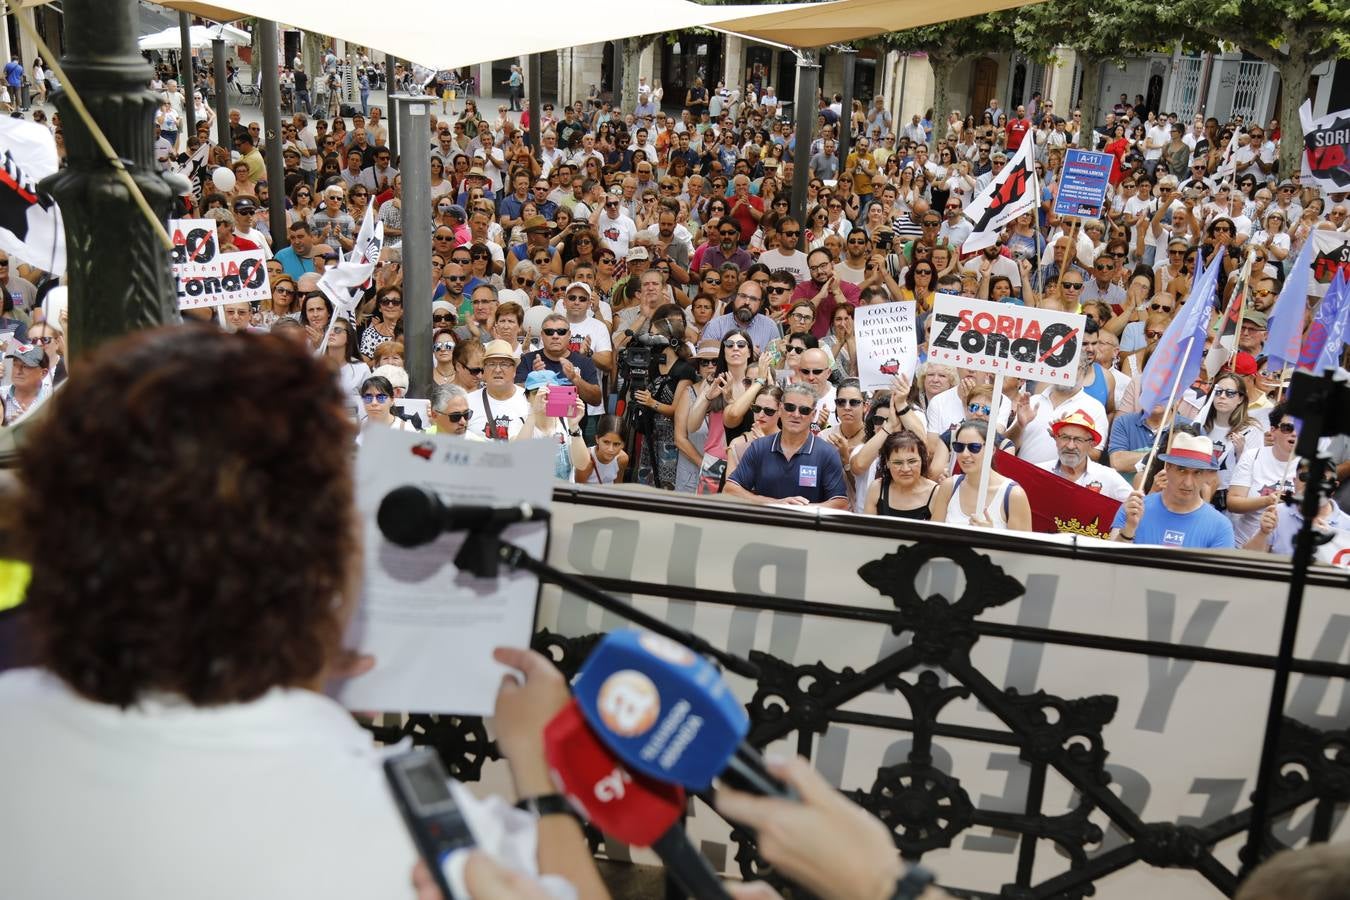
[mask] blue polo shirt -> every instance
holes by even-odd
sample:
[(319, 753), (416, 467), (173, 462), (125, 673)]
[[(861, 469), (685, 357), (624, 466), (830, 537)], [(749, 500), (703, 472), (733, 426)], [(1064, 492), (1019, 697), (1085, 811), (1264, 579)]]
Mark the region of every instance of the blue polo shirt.
[(837, 497), (847, 498), (847, 488), (838, 451), (830, 442), (811, 435), (804, 446), (789, 460), (783, 453), (780, 433), (759, 438), (750, 444), (730, 478), (742, 487), (757, 495), (779, 499), (801, 497), (812, 503), (821, 503)]
[[(1180, 514), (1171, 511), (1163, 504), (1161, 493), (1154, 493), (1145, 498), (1144, 510), (1134, 537), (1134, 543), (1197, 548), (1234, 549), (1235, 538), (1232, 524), (1228, 517), (1207, 503), (1188, 513)], [(1125, 525), (1126, 513), (1123, 504), (1115, 518), (1112, 528), (1121, 528)]]
[(313, 259), (305, 258), (299, 258), (292, 247), (288, 246), (276, 253), (274, 257), (282, 266), (284, 272), (297, 280), (305, 274), (315, 272)]

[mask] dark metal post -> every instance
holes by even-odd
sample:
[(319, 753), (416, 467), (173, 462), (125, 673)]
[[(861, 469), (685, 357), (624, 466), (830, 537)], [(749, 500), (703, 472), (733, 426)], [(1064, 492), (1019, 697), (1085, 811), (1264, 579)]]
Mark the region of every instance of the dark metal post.
[[(542, 146), (540, 137), (541, 113), (542, 104), (541, 93), (541, 80), (542, 54), (536, 53), (530, 55), (528, 61), (527, 102), (530, 118), (528, 137), (530, 147), (534, 156), (541, 159)], [(559, 103), (565, 102), (563, 97), (559, 97)]]
[(181, 52), (180, 67), (180, 85), (184, 98), (185, 128), (184, 134), (191, 138), (196, 132), (195, 104), (192, 102), (195, 80), (190, 33), (190, 20), (187, 12), (179, 12), (179, 24)]
[(843, 61), (843, 85), (837, 151), (840, 163), (840, 171), (842, 172), (846, 163), (852, 138), (851, 131), (851, 107), (853, 101), (857, 51), (851, 48), (841, 50)]
[(1265, 732), (1255, 787), (1251, 797), (1252, 809), (1246, 842), (1239, 854), (1244, 878), (1266, 858), (1268, 847), (1267, 835), (1272, 819), (1270, 804), (1275, 783), (1280, 774), (1277, 766), (1281, 732), (1284, 721), (1288, 687), (1308, 573), (1318, 542), (1313, 524), (1319, 513), (1323, 484), (1328, 469), (1328, 458), (1319, 451), (1318, 440), (1327, 432), (1327, 415), (1334, 407), (1332, 374), (1329, 370), (1322, 378), (1306, 373), (1296, 373), (1290, 388), (1290, 412), (1303, 419), (1295, 452), (1309, 463), (1300, 510), (1303, 520), (1294, 542), (1285, 612), (1279, 641), (1265, 726)]
[[(68, 248), (69, 348), (72, 360), (108, 340), (135, 330), (159, 326), (179, 319), (169, 265), (169, 254), (154, 226), (144, 216), (72, 106), (64, 90), (54, 96), (64, 128), (67, 167), (41, 183), (62, 207)], [(162, 223), (170, 215), (175, 191), (156, 167), (154, 153), (154, 117), (160, 100), (145, 88), (151, 71), (137, 50), (138, 8), (134, 3), (103, 0), (66, 0), (64, 68), (68, 78)]]
[(255, 60), (255, 65), (261, 65), (262, 108), (264, 123), (264, 152), (269, 190), (269, 228), (274, 244), (286, 236), (285, 193), (279, 87), (277, 25), (273, 20), (258, 19), (257, 23), (260, 60)]
[(809, 175), (810, 148), (816, 115), (815, 102), (820, 67), (813, 53), (809, 51), (799, 51), (794, 99), (795, 126), (794, 171), (792, 186), (792, 212), (795, 219), (806, 227), (806, 197)]
[(233, 149), (229, 126), (229, 112), (228, 81), (226, 47), (223, 38), (217, 37), (212, 41), (216, 91), (215, 100), (216, 114), (217, 144), (228, 149)]
[[(432, 290), (430, 264), (432, 211), (430, 194), (426, 187), (430, 178), (430, 155), (425, 152), (412, 152), (401, 158), (402, 202), (402, 257), (405, 346), (405, 367), (409, 376), (408, 397), (427, 398), (433, 383), (431, 300)], [(407, 94), (400, 94), (390, 98), (400, 130), (415, 144), (415, 136), (428, 132), (427, 118), (431, 113), (430, 97)]]
[(393, 158), (399, 160), (400, 169), (402, 164), (399, 149), (400, 145), (399, 140), (400, 136), (398, 119), (392, 108), (392, 98), (397, 91), (396, 78), (396, 70), (397, 58), (386, 53), (385, 63), (386, 101), (386, 108), (388, 135), (388, 143)]

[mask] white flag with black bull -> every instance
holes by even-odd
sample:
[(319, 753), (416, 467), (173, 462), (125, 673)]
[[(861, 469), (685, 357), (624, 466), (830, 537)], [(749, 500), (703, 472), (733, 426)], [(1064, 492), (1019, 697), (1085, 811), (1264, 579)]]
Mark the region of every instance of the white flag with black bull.
[(1033, 141), (1024, 140), (1006, 166), (972, 201), (963, 214), (973, 225), (973, 231), (962, 244), (961, 253), (966, 254), (976, 252), (995, 243), (1001, 230), (1021, 214), (1035, 210), (1039, 199), (1039, 191), (1032, 152)]
[(0, 119), (0, 149), (3, 153), (3, 164), (0, 168), (0, 248), (17, 257), (54, 275), (63, 275), (66, 268), (65, 235), (59, 208), (53, 198), (38, 189), (38, 182), (59, 170), (59, 162), (53, 134), (43, 125), (6, 117)]

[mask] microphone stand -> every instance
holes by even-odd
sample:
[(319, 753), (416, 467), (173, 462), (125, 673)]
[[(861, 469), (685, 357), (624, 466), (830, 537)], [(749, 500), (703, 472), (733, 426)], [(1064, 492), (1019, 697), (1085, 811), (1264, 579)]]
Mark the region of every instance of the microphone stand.
[(648, 630), (682, 644), (719, 662), (726, 670), (756, 681), (761, 673), (758, 666), (711, 644), (694, 634), (675, 627), (600, 589), (584, 578), (568, 573), (532, 556), (522, 548), (502, 539), (501, 534), (506, 524), (471, 529), (454, 561), (457, 567), (478, 577), (495, 578), (502, 563), (512, 570), (523, 570), (535, 575), (543, 582), (555, 584), (569, 592), (620, 616)]

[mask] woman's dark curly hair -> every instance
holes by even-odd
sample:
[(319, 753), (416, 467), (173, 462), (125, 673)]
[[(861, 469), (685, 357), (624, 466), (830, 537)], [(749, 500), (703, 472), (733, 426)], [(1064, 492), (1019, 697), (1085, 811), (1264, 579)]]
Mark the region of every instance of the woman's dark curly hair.
[(303, 346), (272, 335), (227, 334), (206, 326), (189, 325), (143, 332), (111, 343), (77, 367), (20, 454), (22, 550), (34, 573), (25, 604), (39, 662), (88, 699), (127, 708), (148, 691), (172, 691), (198, 706), (251, 701), (274, 687), (297, 686), (317, 679), (340, 640), (348, 569), (356, 556), (351, 460), (352, 432), (335, 379)]

